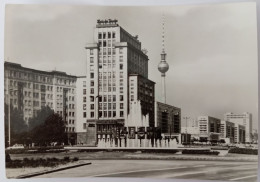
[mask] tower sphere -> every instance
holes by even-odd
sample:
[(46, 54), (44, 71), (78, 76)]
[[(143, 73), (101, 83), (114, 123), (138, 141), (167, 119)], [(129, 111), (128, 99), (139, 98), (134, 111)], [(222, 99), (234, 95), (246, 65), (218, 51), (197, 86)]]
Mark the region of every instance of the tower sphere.
[(169, 67), (168, 63), (165, 61), (161, 61), (158, 66), (158, 70), (162, 73), (164, 73), (168, 71)]

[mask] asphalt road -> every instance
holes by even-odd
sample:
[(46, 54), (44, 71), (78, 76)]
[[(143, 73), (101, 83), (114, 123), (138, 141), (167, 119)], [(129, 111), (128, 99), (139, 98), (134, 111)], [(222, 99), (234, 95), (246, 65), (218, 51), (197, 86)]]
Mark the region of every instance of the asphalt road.
[(205, 180), (240, 181), (253, 182), (257, 181), (257, 162), (252, 162), (208, 161), (183, 161), (179, 160), (175, 161), (171, 160), (95, 160), (89, 161), (92, 162), (92, 165), (85, 166), (39, 176), (37, 178), (50, 178), (79, 177), (123, 177), (150, 178), (167, 178), (190, 179)]

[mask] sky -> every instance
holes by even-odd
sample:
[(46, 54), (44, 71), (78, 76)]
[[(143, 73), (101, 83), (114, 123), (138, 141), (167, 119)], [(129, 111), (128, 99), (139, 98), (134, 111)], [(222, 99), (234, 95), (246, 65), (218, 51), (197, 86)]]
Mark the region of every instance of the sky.
[(78, 76), (86, 75), (86, 57), (85, 44), (93, 42), (93, 33), (97, 19), (118, 19), (118, 24), (133, 35), (138, 35), (143, 48), (147, 49), (149, 60), (149, 79), (156, 81), (156, 100), (161, 102), (161, 77), (157, 67), (160, 61), (160, 55), (162, 47), (161, 39), (162, 29), (162, 13), (165, 17), (165, 47), (167, 55), (167, 61), (170, 67), (166, 75), (166, 98), (168, 104), (181, 108), (182, 115), (195, 119), (199, 116), (206, 115), (223, 119), (226, 112), (240, 113), (249, 112), (253, 114), (253, 129), (257, 128), (258, 114), (258, 107), (257, 39), (256, 6), (254, 2), (242, 2), (238, 3), (230, 3), (202, 5), (147, 6), (118, 7), (108, 6), (44, 5), (6, 5), (5, 21), (4, 60), (21, 64), (25, 67), (48, 71), (55, 70), (64, 71), (70, 74)]

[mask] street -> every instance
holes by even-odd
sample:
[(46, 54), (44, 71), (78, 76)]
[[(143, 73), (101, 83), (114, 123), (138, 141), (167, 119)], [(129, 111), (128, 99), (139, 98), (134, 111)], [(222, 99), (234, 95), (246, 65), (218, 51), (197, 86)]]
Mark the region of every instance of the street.
[(257, 162), (246, 162), (224, 161), (193, 161), (187, 160), (183, 161), (179, 160), (87, 160), (93, 163), (91, 165), (85, 166), (62, 171), (39, 176), (36, 178), (48, 178), (79, 177), (120, 177), (153, 178), (167, 178), (190, 179), (204, 180), (241, 181), (253, 182), (257, 181)]

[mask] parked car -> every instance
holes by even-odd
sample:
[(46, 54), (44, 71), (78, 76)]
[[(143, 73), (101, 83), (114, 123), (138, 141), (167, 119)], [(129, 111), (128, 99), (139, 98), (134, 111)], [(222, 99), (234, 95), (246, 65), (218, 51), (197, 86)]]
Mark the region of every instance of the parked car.
[(24, 146), (21, 144), (15, 144), (12, 146), (6, 148), (8, 149), (24, 149)]

